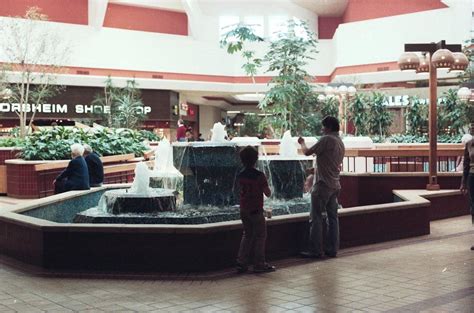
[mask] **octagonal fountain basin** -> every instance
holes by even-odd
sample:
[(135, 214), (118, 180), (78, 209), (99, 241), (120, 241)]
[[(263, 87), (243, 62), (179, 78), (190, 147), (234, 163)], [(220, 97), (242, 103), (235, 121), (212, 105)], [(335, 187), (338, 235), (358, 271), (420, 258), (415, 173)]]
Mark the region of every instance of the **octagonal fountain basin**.
[[(77, 214), (96, 205), (105, 191), (129, 187), (122, 185), (99, 187), (88, 191), (75, 191), (44, 198), (20, 205), (6, 212), (0, 213), (0, 253), (22, 262), (53, 271), (79, 272), (83, 271), (161, 272), (207, 271), (233, 267), (242, 232), (242, 227), (237, 207), (201, 209), (197, 207), (188, 207), (189, 212), (182, 216), (179, 225), (177, 216), (169, 217), (162, 216), (161, 221), (169, 224), (81, 223), (72, 223)], [(451, 210), (464, 200), (458, 191), (441, 191), (434, 193), (419, 191), (397, 191), (395, 197), (398, 202), (340, 209), (341, 247), (346, 247), (429, 234), (429, 206), (441, 206)], [(293, 256), (306, 246), (308, 227), (308, 199), (303, 199), (281, 203), (282, 207), (275, 207), (273, 219), (267, 219), (268, 233), (266, 251), (269, 260)], [(156, 214), (179, 214), (180, 208), (175, 211), (160, 212)]]

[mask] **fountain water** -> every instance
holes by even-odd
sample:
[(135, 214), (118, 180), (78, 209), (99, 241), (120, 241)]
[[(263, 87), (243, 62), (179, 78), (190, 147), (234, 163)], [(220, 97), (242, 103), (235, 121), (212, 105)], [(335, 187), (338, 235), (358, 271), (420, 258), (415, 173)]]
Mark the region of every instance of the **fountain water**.
[(225, 130), (225, 125), (219, 122), (218, 122), (216, 123), (215, 123), (212, 130), (211, 142), (216, 143), (225, 143), (227, 142), (226, 137), (227, 137), (227, 133)]
[(302, 198), (303, 196), (305, 176), (305, 168), (309, 167), (310, 161), (312, 158), (298, 155), (296, 141), (291, 137), (291, 133), (289, 130), (284, 133), (280, 143), (280, 154), (275, 156), (261, 156), (259, 160), (260, 165), (263, 169), (273, 189), (273, 198), (286, 200), (298, 198)]
[(159, 145), (155, 152), (155, 159), (154, 168), (150, 175), (150, 186), (154, 188), (162, 188), (175, 190), (177, 194), (181, 194), (183, 187), (183, 176), (173, 164), (173, 149), (169, 141), (165, 137), (159, 144)]
[(241, 167), (238, 153), (239, 153), (238, 145), (225, 139), (226, 135), (225, 126), (220, 123), (215, 123), (213, 128), (211, 141), (203, 142), (179, 143), (173, 144), (175, 159), (175, 165), (184, 176), (183, 186), (184, 204), (190, 204), (196, 206), (217, 206), (221, 207), (226, 206), (233, 205), (238, 203), (238, 192), (234, 185), (235, 179)]
[(170, 211), (176, 211), (176, 197), (173, 190), (169, 189), (155, 188), (150, 188), (150, 171), (144, 161), (137, 164), (135, 171), (135, 179), (130, 189), (117, 189), (106, 191), (102, 196), (97, 207), (88, 210), (77, 214), (74, 220), (76, 222), (109, 222), (118, 223), (124, 218), (145, 218), (149, 215), (155, 215), (159, 212)]

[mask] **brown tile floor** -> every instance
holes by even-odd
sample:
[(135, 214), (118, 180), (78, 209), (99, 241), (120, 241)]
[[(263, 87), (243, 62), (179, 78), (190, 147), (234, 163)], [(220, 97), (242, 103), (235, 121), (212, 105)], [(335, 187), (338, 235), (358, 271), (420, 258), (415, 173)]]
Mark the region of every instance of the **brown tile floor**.
[(343, 250), (338, 258), (321, 261), (310, 261), (298, 259), (290, 259), (275, 263), (279, 268), (277, 272), (257, 275), (249, 274), (238, 276), (229, 271), (199, 275), (182, 275), (173, 278), (164, 275), (152, 276), (116, 276), (106, 275), (100, 278), (94, 275), (74, 276), (63, 273), (53, 275), (20, 270), (17, 263), (9, 263), (4, 259), (0, 263), (0, 312), (171, 312), (401, 312), (474, 312), (474, 253), (468, 249), (474, 242), (474, 230), (469, 217), (461, 217), (432, 223), (432, 234), (428, 236)]

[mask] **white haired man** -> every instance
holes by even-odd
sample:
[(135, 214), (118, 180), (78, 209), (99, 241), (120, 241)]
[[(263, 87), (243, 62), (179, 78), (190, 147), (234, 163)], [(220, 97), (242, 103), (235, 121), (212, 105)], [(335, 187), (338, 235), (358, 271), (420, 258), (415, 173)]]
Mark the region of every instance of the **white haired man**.
[(104, 178), (104, 171), (103, 164), (98, 154), (94, 152), (92, 148), (88, 144), (84, 144), (84, 158), (86, 162), (88, 169), (89, 177), (89, 181), (90, 187), (99, 187), (102, 185)]
[(80, 144), (72, 144), (71, 147), (71, 155), (72, 159), (69, 163), (67, 168), (57, 176), (53, 183), (55, 187), (55, 194), (60, 193), (72, 190), (86, 190), (90, 189), (89, 181), (89, 177), (87, 165), (83, 157), (84, 147)]

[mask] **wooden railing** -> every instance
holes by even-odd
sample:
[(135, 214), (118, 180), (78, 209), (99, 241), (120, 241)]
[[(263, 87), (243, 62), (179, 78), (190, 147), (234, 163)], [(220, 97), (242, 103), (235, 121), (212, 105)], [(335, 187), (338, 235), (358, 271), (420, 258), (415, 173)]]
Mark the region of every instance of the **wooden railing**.
[[(376, 144), (374, 148), (369, 149), (359, 148), (346, 148), (343, 164), (343, 171), (348, 172), (357, 172), (361, 173), (368, 172), (428, 172), (429, 148), (428, 144)], [(456, 167), (461, 161), (465, 147), (461, 144), (438, 144), (437, 155), (438, 172), (447, 172), (456, 171)], [(277, 155), (279, 152), (279, 145), (271, 144), (260, 148), (260, 154)], [(298, 153), (302, 154), (301, 149)]]

